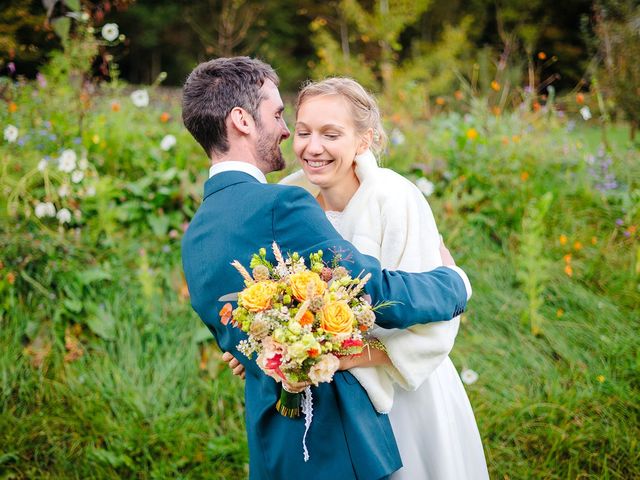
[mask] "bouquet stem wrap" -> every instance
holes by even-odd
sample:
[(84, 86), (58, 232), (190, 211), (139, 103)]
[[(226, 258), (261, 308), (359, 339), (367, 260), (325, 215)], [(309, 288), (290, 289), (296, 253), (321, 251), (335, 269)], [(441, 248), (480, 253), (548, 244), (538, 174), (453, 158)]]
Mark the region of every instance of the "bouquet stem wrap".
[(299, 417), (301, 412), (302, 398), (303, 397), (302, 393), (291, 393), (282, 388), (281, 391), (280, 398), (276, 404), (277, 411), (282, 415), (288, 418), (295, 418)]

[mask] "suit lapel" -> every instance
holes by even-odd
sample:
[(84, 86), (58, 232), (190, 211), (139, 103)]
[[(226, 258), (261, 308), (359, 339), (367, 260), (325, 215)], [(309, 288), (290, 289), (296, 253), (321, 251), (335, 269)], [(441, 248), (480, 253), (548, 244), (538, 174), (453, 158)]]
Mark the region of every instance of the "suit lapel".
[(228, 171), (219, 173), (210, 178), (205, 182), (204, 189), (204, 196), (203, 200), (214, 193), (233, 185), (241, 183), (260, 183), (258, 180), (249, 174), (238, 171)]

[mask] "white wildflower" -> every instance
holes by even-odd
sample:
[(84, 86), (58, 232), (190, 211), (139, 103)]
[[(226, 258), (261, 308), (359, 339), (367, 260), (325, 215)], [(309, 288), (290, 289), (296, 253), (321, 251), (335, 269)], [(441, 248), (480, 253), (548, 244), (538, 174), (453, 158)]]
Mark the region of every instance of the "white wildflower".
[(56, 217), (61, 225), (62, 224), (69, 223), (71, 219), (71, 214), (69, 210), (65, 208), (61, 209), (61, 211), (60, 209), (56, 215)]
[(465, 384), (470, 385), (474, 383), (478, 380), (479, 376), (479, 374), (473, 370), (469, 369), (464, 369), (461, 373), (460, 375), (462, 380)]
[(74, 170), (71, 176), (72, 183), (80, 183), (84, 177), (84, 173), (83, 172), (79, 170)]
[(96, 190), (94, 186), (91, 186), (86, 189), (86, 196), (88, 197), (92, 197), (96, 195)]
[(423, 177), (417, 179), (415, 183), (418, 188), (424, 195), (428, 197), (429, 196), (433, 193), (435, 189), (434, 184), (427, 179)]
[(173, 146), (175, 146), (177, 142), (175, 137), (174, 135), (168, 134), (161, 140), (160, 147), (162, 150), (166, 151), (170, 150)]
[(48, 161), (46, 159), (42, 159), (38, 164), (37, 169), (41, 172), (42, 172), (46, 169), (48, 165)]
[(60, 186), (58, 190), (58, 194), (61, 198), (65, 198), (66, 197), (71, 193), (70, 188), (68, 184), (64, 184)]
[(592, 118), (592, 114), (588, 106), (583, 106), (579, 111), (579, 112), (584, 120), (587, 121)]
[(111, 42), (117, 39), (119, 35), (119, 28), (117, 24), (113, 23), (106, 23), (102, 28), (102, 37), (107, 41)]
[(76, 167), (76, 163), (77, 157), (76, 152), (70, 149), (67, 149), (62, 152), (58, 162), (58, 166), (59, 170), (68, 173), (72, 172)]
[(132, 92), (130, 96), (132, 102), (135, 106), (140, 108), (148, 106), (149, 102), (149, 96), (147, 90), (137, 90)]
[(78, 163), (78, 168), (83, 171), (87, 169), (89, 165), (89, 163), (87, 159), (83, 157)]
[(18, 137), (19, 133), (18, 128), (13, 125), (8, 125), (4, 130), (4, 137), (7, 142), (12, 143), (16, 141)]
[(40, 218), (47, 217), (53, 217), (56, 215), (56, 211), (55, 207), (52, 202), (39, 202), (35, 207), (35, 213), (36, 217)]

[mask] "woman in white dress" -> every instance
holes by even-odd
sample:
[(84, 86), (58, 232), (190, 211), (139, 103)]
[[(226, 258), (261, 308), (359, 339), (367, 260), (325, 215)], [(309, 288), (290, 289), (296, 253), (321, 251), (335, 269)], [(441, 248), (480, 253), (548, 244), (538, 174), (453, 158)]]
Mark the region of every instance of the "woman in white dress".
[[(425, 198), (413, 183), (391, 170), (380, 168), (373, 153), (381, 151), (385, 137), (376, 100), (355, 81), (344, 78), (332, 78), (303, 87), (298, 96), (293, 147), (302, 169), (286, 178), (282, 183), (304, 186), (315, 196), (338, 232), (364, 253), (377, 257), (385, 269), (419, 272), (442, 266), (439, 250), (440, 238), (432, 212)], [(407, 330), (376, 329), (373, 333), (384, 345), (386, 353), (372, 349), (373, 354), (344, 360), (342, 367), (348, 368), (364, 387), (377, 410), (389, 415), (404, 466), (392, 476), (392, 480), (419, 479), (439, 480), (488, 479), (488, 474), (480, 437), (470, 403), (458, 374), (448, 355), (453, 346), (459, 325), (459, 317), (451, 321), (419, 325)]]

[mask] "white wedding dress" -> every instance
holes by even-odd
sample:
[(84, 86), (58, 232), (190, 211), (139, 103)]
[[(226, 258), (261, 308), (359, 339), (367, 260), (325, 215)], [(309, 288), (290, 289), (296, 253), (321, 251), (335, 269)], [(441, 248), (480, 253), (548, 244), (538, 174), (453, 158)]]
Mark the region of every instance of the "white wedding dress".
[[(365, 388), (378, 412), (388, 413), (404, 466), (392, 475), (392, 480), (485, 480), (489, 478), (480, 437), (471, 406), (459, 376), (448, 355), (453, 345), (459, 325), (459, 318), (450, 321), (419, 325), (406, 330), (376, 328), (373, 333), (386, 345), (393, 367), (359, 368), (350, 370)], [(362, 184), (343, 212), (327, 212), (327, 217), (340, 234), (355, 245), (361, 252), (377, 257), (384, 268), (391, 270), (426, 271), (442, 265), (439, 250), (439, 236), (433, 215), (423, 195), (410, 181), (390, 170), (379, 168), (373, 155), (369, 152), (357, 158), (356, 172)], [(315, 195), (318, 191), (298, 172), (285, 179), (282, 183), (300, 185)]]

